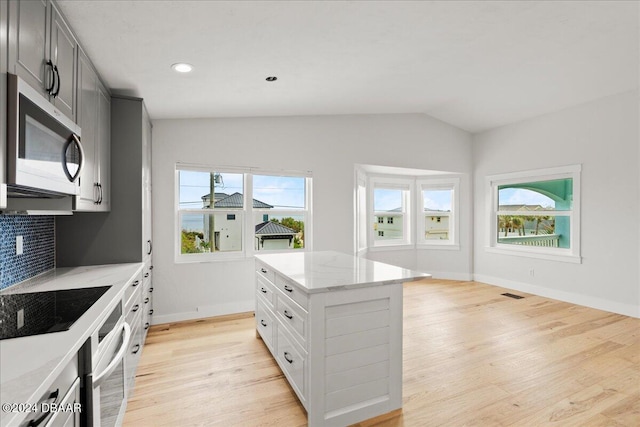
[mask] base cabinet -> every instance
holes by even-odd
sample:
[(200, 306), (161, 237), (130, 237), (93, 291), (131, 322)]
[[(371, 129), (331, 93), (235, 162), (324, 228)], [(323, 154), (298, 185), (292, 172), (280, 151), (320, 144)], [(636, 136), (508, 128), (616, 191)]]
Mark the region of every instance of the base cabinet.
[(395, 283), (310, 293), (262, 261), (256, 261), (256, 330), (273, 356), (307, 412), (309, 426), (343, 426), (355, 423), (401, 408), (402, 404), (402, 283)]

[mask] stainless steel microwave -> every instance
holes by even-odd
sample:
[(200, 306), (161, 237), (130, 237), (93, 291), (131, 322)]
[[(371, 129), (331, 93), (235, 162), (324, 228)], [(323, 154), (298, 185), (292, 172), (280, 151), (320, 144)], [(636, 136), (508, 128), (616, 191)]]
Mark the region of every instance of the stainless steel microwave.
[(7, 192), (10, 197), (54, 197), (79, 194), (80, 190), (79, 178), (84, 162), (84, 157), (81, 142), (81, 128), (59, 111), (39, 93), (16, 75), (8, 74), (7, 79), (8, 94), (7, 99)]

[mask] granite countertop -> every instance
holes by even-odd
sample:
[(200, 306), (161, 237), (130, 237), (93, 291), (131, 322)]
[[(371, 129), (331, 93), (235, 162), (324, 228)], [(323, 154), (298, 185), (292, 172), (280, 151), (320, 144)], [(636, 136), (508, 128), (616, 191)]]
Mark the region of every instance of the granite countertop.
[[(67, 365), (88, 338), (122, 298), (128, 284), (142, 271), (144, 263), (132, 263), (55, 269), (5, 290), (1, 294), (35, 292), (103, 286), (112, 287), (76, 321), (68, 331), (10, 339), (0, 340), (0, 403), (37, 403), (48, 388)], [(15, 426), (29, 414), (0, 411), (0, 426)]]
[(380, 262), (332, 251), (319, 251), (315, 252), (286, 253), (278, 254), (256, 255), (256, 259), (268, 265), (274, 270), (290, 279), (308, 293), (323, 292), (340, 289), (352, 288), (380, 284), (392, 284), (430, 278), (431, 275)]

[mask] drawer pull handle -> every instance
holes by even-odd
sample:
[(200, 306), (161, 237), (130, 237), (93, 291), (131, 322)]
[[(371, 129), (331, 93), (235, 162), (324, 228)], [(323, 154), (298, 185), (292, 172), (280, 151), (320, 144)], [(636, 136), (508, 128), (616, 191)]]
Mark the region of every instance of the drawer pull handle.
[(152, 308), (149, 312), (149, 315), (153, 315), (154, 311)]
[(263, 327), (267, 327), (267, 325), (265, 321), (263, 320), (260, 321), (260, 322)]
[(147, 322), (146, 321), (144, 329), (147, 330), (150, 326), (151, 325)]
[(149, 272), (145, 273), (144, 277), (147, 278), (149, 277), (149, 273), (147, 273)]
[(293, 288), (289, 287), (288, 285), (284, 285), (284, 290), (288, 292), (293, 292)]
[(263, 287), (262, 286), (261, 291), (262, 293), (266, 294), (267, 292), (267, 290)]
[(288, 352), (284, 352), (284, 357), (287, 362), (291, 364), (293, 363), (293, 359), (291, 357), (290, 359), (290, 354)]
[(132, 350), (132, 354), (136, 354), (140, 349), (140, 344), (136, 344), (134, 347), (134, 350)]
[[(28, 427), (35, 427), (41, 424), (48, 416), (52, 414), (52, 410), (48, 411), (39, 418), (35, 420), (31, 420), (28, 425)], [(49, 395), (45, 401), (46, 401), (53, 399), (52, 405), (56, 403), (59, 395), (59, 389), (57, 389)], [(39, 403), (44, 403), (44, 401), (42, 402)]]
[(264, 274), (266, 274), (268, 271), (266, 269), (262, 268), (261, 269), (260, 271)]
[(131, 311), (134, 312), (138, 311), (139, 307), (140, 309), (139, 304), (136, 304), (132, 309)]
[(148, 291), (150, 293), (152, 293), (154, 289), (153, 287), (150, 287)]
[(285, 309), (283, 313), (285, 317), (289, 319), (293, 319), (293, 315), (289, 314), (290, 313), (286, 310)]
[(135, 287), (139, 285), (139, 280), (135, 280), (132, 284), (132, 287)]
[(149, 297), (146, 297), (144, 301), (145, 305), (146, 304), (150, 301)]

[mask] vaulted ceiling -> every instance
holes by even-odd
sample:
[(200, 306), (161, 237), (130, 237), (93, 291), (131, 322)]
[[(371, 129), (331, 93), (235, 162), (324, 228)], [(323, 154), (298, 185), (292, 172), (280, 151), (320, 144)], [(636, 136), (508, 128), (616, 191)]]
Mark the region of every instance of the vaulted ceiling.
[[(393, 113), (424, 113), (471, 132), (478, 132), (639, 87), (639, 2), (585, 1), (434, 1), (99, 1), (61, 0), (57, 1), (107, 85), (116, 92), (144, 97), (152, 119), (173, 118)], [(188, 62), (195, 67), (190, 74), (177, 74), (169, 67), (176, 62)], [(276, 82), (266, 82), (267, 76), (278, 76)]]

